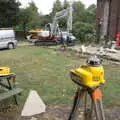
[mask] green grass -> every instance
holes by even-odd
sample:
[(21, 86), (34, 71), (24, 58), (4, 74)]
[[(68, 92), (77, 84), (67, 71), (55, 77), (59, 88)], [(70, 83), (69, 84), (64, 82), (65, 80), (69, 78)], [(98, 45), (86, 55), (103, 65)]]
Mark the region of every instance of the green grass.
[(119, 105), (120, 107), (120, 66), (109, 64), (110, 65), (105, 65), (105, 71), (106, 85), (105, 84), (103, 91), (104, 89), (104, 103), (109, 106), (112, 106), (110, 107), (117, 105), (115, 106)]
[(18, 47), (18, 48), (14, 50), (10, 50), (0, 51), (0, 54), (2, 57), (0, 61), (0, 66), (7, 66), (11, 68), (12, 72), (16, 73), (17, 75), (17, 86), (18, 86), (24, 89), (24, 93), (22, 97), (20, 97), (20, 102), (23, 103), (28, 94), (29, 90), (33, 89), (37, 90), (37, 91), (41, 97), (42, 97), (46, 104), (66, 104), (70, 102), (72, 100), (75, 88), (75, 86), (72, 82), (69, 77), (69, 73), (70, 69), (74, 68), (77, 64), (83, 63), (84, 60), (76, 60), (76, 58), (69, 57), (64, 54), (56, 54), (56, 52), (51, 49), (36, 47), (25, 46), (23, 47)]
[[(0, 66), (7, 66), (11, 68), (11, 71), (17, 74), (17, 86), (23, 88), (24, 90), (23, 95), (18, 98), (20, 98), (19, 102), (23, 104), (24, 104), (26, 97), (27, 97), (30, 90), (33, 89), (37, 90), (37, 91), (47, 105), (51, 105), (58, 104), (56, 105), (64, 104), (68, 105), (71, 104), (76, 89), (76, 85), (71, 81), (69, 75), (69, 71), (73, 68), (80, 65), (80, 64), (84, 64), (86, 60), (85, 59), (73, 57), (68, 55), (64, 53), (57, 53), (53, 50), (51, 49), (32, 46), (21, 46), (14, 50), (8, 50), (0, 51), (0, 57), (1, 55), (0, 62)], [(105, 87), (103, 88), (104, 92), (104, 103), (107, 105), (120, 105), (120, 77), (119, 79), (120, 71), (120, 67), (109, 64), (104, 63), (105, 71), (105, 76), (107, 81)]]

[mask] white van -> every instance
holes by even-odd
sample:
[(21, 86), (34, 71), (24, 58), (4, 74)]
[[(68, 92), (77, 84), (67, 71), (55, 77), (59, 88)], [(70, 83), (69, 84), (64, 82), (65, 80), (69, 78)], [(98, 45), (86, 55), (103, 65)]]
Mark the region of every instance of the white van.
[(16, 37), (15, 39), (15, 34), (13, 29), (0, 29), (0, 49), (1, 49), (5, 48), (12, 49), (16, 48), (17, 42)]

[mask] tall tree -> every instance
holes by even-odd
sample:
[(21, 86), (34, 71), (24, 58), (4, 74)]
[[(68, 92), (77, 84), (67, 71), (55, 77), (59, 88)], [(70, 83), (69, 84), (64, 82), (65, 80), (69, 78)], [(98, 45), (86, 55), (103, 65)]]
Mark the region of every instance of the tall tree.
[(96, 21), (96, 5), (93, 4), (91, 5), (85, 10), (84, 14), (83, 18), (82, 16), (84, 22), (90, 23), (95, 25)]
[(86, 11), (89, 13), (87, 15), (88, 17), (90, 24), (91, 22), (95, 24), (96, 20), (96, 9), (97, 9), (95, 4), (91, 4), (87, 9)]
[(38, 9), (36, 5), (32, 0), (29, 4), (29, 9), (34, 12), (37, 13), (38, 13)]
[(29, 29), (30, 28), (34, 28), (38, 27), (38, 26), (40, 19), (40, 14), (38, 13), (38, 9), (35, 3), (33, 1), (29, 3), (28, 11), (29, 9), (31, 16), (30, 14), (31, 18), (31, 19), (29, 23), (28, 24)]
[[(24, 32), (24, 34), (27, 28), (28, 23), (32, 20), (32, 18), (31, 13), (28, 8), (22, 8), (20, 9), (19, 20), (19, 30), (20, 28), (25, 31)], [(18, 26), (17, 25), (17, 27), (18, 27)]]
[(16, 0), (0, 0), (0, 27), (10, 27), (15, 26), (18, 22), (19, 9), (20, 3)]
[(82, 2), (78, 1), (74, 1), (73, 4), (73, 33), (76, 35), (77, 39), (83, 42), (87, 42), (90, 41), (96, 37), (94, 37), (95, 35), (94, 36), (95, 32), (96, 14), (96, 5), (91, 5), (86, 9), (84, 4)]
[(61, 10), (62, 10), (62, 4), (60, 0), (57, 0), (53, 3), (52, 14), (53, 15), (57, 12)]
[(65, 9), (69, 6), (69, 2), (66, 0), (64, 0), (63, 5), (64, 10)]
[(19, 27), (20, 25), (24, 31), (29, 30), (27, 29), (32, 29), (37, 27), (40, 20), (40, 16), (38, 12), (38, 9), (33, 1), (31, 2), (30, 2), (28, 7), (24, 8), (21, 8), (20, 11), (20, 20), (19, 25), (20, 23)]
[(73, 23), (76, 21), (83, 21), (83, 17), (85, 12), (85, 5), (80, 1), (74, 1), (73, 4)]

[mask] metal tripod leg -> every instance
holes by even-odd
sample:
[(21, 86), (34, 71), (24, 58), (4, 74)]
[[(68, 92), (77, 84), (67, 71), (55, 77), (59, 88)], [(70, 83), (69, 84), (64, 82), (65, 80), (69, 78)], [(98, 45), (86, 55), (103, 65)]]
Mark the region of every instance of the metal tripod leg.
[(105, 120), (104, 112), (102, 102), (102, 100), (98, 100), (94, 102), (96, 115), (97, 119), (98, 120)]
[(100, 102), (99, 100), (100, 104), (101, 112), (102, 120), (105, 120), (104, 110), (103, 109), (102, 98), (101, 98)]
[[(93, 120), (92, 116), (93, 117), (92, 115), (93, 115), (93, 101), (89, 101), (87, 100), (87, 94), (88, 94), (88, 91), (86, 91), (84, 96), (85, 96), (85, 103), (84, 103), (84, 120)], [(91, 103), (89, 107), (87, 104), (90, 103)], [(87, 102), (89, 102), (87, 103)]]
[[(9, 80), (8, 78), (7, 80), (9, 87), (9, 89), (12, 90), (13, 89)], [(12, 96), (14, 97), (15, 103), (17, 106), (18, 104), (16, 95)], [(14, 79), (15, 79), (15, 78), (14, 77)]]
[[(104, 110), (103, 110), (103, 105), (102, 105), (102, 96), (101, 96), (101, 93), (100, 93), (101, 91), (98, 89), (97, 93), (98, 92), (98, 94), (96, 94), (95, 92), (97, 91), (94, 91), (94, 93), (93, 94), (91, 94), (91, 96), (94, 104), (94, 108), (95, 108), (96, 120), (105, 120)], [(95, 95), (96, 94), (96, 96)], [(95, 94), (94, 93), (95, 93)], [(93, 94), (94, 94), (94, 95)]]
[(75, 120), (75, 116), (78, 108), (79, 107), (80, 99), (81, 98), (84, 96), (84, 91), (82, 89), (78, 88), (76, 92), (76, 95), (75, 96), (73, 105), (72, 110), (71, 112), (68, 120)]

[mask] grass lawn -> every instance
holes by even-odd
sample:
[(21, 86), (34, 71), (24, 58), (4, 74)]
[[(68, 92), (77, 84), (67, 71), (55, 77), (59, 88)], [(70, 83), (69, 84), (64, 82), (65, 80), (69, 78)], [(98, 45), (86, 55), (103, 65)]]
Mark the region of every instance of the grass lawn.
[[(11, 68), (12, 72), (16, 73), (17, 75), (17, 86), (23, 88), (24, 90), (23, 94), (19, 97), (21, 105), (25, 103), (24, 102), (27, 96), (28, 96), (28, 92), (32, 89), (38, 90), (37, 91), (47, 105), (51, 105), (58, 104), (56, 105), (64, 104), (68, 105), (72, 103), (73, 97), (76, 89), (76, 85), (70, 80), (69, 75), (69, 71), (73, 68), (80, 65), (80, 64), (84, 64), (86, 60), (81, 58), (73, 57), (65, 53), (57, 53), (52, 49), (38, 47), (32, 46), (19, 46), (21, 47), (17, 47), (17, 49), (13, 50), (4, 50), (0, 51), (0, 57), (1, 55), (0, 62), (0, 66), (7, 66)], [(113, 65), (108, 63), (108, 61), (103, 62), (105, 69), (105, 77), (107, 81), (106, 84), (103, 89), (104, 91), (104, 102), (106, 106), (116, 105), (120, 105), (120, 66)]]

